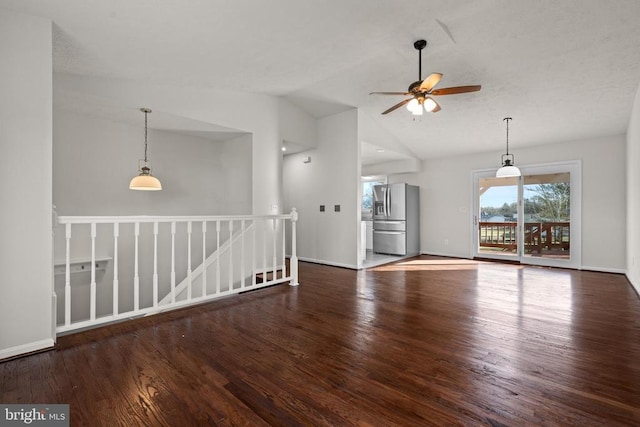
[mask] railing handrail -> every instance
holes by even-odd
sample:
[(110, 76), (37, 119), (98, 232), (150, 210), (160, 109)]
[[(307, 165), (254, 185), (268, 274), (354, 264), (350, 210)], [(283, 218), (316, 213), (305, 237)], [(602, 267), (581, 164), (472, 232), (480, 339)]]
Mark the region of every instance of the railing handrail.
[(177, 222), (184, 222), (188, 221), (199, 222), (205, 221), (209, 222), (220, 221), (253, 220), (292, 219), (292, 213), (286, 214), (258, 215), (222, 215), (218, 216), (214, 215), (196, 216), (151, 216), (147, 215), (129, 216), (58, 216), (56, 221), (60, 224), (72, 224), (111, 223), (132, 223)]

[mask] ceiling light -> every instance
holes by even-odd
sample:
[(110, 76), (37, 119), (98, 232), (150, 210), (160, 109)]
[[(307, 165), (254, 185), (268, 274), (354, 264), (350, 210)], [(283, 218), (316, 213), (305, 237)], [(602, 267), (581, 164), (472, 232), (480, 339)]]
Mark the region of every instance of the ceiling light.
[(408, 102), (406, 106), (407, 110), (413, 113), (414, 115), (421, 114), (422, 108), (417, 98), (413, 98)]
[(424, 100), (423, 104), (424, 108), (427, 112), (431, 112), (437, 107), (437, 103), (432, 99), (428, 97)]
[(496, 177), (517, 177), (521, 176), (521, 172), (514, 164), (514, 155), (509, 153), (508, 149), (509, 147), (509, 139), (508, 141), (509, 133), (508, 129), (509, 125), (509, 121), (513, 119), (509, 117), (503, 119), (503, 121), (506, 121), (506, 153), (501, 156), (502, 166), (496, 173)]
[(147, 127), (147, 115), (153, 111), (147, 108), (142, 108), (140, 109), (145, 115), (145, 141), (144, 160), (139, 160), (139, 175), (133, 178), (130, 183), (129, 189), (133, 190), (156, 191), (163, 189), (159, 180), (151, 174), (150, 164), (147, 158), (147, 151), (148, 147), (147, 136), (148, 132)]

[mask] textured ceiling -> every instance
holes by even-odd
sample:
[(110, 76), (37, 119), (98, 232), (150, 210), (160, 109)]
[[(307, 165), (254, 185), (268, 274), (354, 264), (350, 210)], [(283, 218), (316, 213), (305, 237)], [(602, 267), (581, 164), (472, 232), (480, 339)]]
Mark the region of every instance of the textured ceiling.
[[(633, 99), (640, 80), (640, 0), (536, 0), (476, 0), (470, 1), (398, 0), (233, 0), (76, 0), (56, 1), (34, 0), (0, 0), (0, 8), (46, 17), (54, 21), (54, 71), (63, 74), (260, 93), (283, 96), (318, 118), (356, 106), (378, 122), (420, 159), (487, 151), (501, 152), (504, 147), (504, 116), (511, 116), (510, 148), (625, 133)], [(438, 87), (481, 84), (481, 92), (439, 97), (442, 111), (415, 120), (404, 108), (383, 117), (380, 113), (403, 97), (368, 95), (372, 91), (403, 91), (418, 78), (418, 56), (412, 42), (423, 37), (429, 44), (423, 53), (423, 77), (434, 71), (445, 74)]]

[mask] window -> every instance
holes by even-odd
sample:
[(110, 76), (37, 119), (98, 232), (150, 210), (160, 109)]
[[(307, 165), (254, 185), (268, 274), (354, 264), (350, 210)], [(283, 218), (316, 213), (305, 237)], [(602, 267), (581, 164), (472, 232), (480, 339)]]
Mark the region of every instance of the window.
[(373, 186), (387, 183), (387, 176), (370, 176), (366, 177), (362, 177), (362, 219), (372, 219), (373, 205)]

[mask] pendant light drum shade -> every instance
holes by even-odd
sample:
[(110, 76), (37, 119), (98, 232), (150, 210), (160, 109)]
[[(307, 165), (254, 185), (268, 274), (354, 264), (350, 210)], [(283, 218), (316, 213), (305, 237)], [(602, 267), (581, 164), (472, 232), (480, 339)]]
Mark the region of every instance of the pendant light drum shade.
[(129, 189), (133, 190), (152, 191), (157, 191), (162, 190), (162, 186), (159, 180), (151, 174), (151, 171), (147, 157), (148, 144), (147, 139), (148, 130), (147, 125), (147, 115), (153, 110), (146, 108), (139, 109), (145, 114), (145, 143), (144, 160), (139, 161), (139, 175), (133, 178), (130, 183)]

